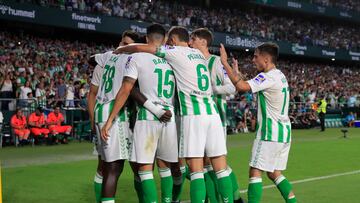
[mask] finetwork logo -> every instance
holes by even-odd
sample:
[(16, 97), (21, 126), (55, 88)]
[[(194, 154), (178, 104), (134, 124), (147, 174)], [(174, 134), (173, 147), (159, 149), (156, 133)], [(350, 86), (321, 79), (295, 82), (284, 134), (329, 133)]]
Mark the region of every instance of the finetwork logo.
[(101, 24), (102, 19), (99, 17), (91, 17), (83, 15), (79, 15), (76, 13), (72, 13), (72, 20), (74, 20), (81, 21), (91, 23), (96, 23)]
[(30, 18), (34, 19), (36, 14), (35, 10), (24, 10), (12, 8), (12, 7), (0, 4), (0, 13), (3, 15), (17, 16), (22, 17)]

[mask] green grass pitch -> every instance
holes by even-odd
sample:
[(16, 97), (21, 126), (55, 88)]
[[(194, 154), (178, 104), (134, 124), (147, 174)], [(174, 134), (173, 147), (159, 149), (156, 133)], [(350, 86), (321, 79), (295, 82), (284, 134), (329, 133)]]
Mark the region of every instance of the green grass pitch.
[[(2, 169), (3, 203), (42, 203), (53, 202), (66, 203), (95, 202), (93, 187), (93, 180), (97, 163), (96, 157), (92, 155), (93, 146), (91, 143), (74, 141), (68, 145), (50, 146), (23, 147), (19, 148), (7, 147), (0, 149), (0, 157)], [(288, 168), (284, 174), (291, 181), (296, 182), (293, 186), (299, 203), (351, 203), (360, 202), (360, 129), (349, 129), (348, 138), (344, 139), (339, 129), (328, 129), (324, 132), (313, 130), (293, 130), (293, 142), (289, 157)], [(248, 179), (248, 164), (252, 142), (254, 138), (254, 133), (228, 136), (228, 162), (237, 175), (241, 190), (246, 190)], [(115, 201), (129, 203), (136, 202), (136, 196), (133, 188), (132, 173), (127, 163), (118, 183), (118, 188)], [(263, 194), (262, 203), (278, 203), (283, 201), (279, 192), (273, 187), (265, 187)], [(186, 181), (182, 199), (189, 200), (189, 182)], [(263, 175), (264, 187), (273, 184)], [(158, 175), (155, 171), (158, 188), (159, 186)], [(242, 196), (246, 198), (246, 192)]]

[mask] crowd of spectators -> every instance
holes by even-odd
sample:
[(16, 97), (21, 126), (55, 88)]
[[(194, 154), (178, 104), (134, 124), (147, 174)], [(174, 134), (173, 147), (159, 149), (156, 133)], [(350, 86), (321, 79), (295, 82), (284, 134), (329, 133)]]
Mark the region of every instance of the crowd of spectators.
[(324, 6), (332, 7), (337, 8), (339, 8), (347, 10), (353, 10), (359, 12), (360, 12), (360, 1), (356, 0), (310, 0), (311, 3), (318, 4)]
[[(259, 9), (223, 8), (214, 8), (210, 9), (201, 7), (185, 5), (177, 1), (170, 1), (158, 0), (154, 1), (144, 0), (64, 0), (60, 1), (56, 0), (41, 0), (40, 4), (46, 6), (55, 6), (63, 9), (97, 13), (102, 15), (113, 16), (150, 22), (157, 22), (168, 26), (179, 25), (190, 28), (203, 27), (207, 27), (213, 31), (230, 33), (264, 39), (285, 41), (307, 45), (323, 46), (358, 51), (360, 50), (360, 30), (359, 26), (349, 26), (341, 24), (337, 24), (330, 21), (320, 21), (313, 19), (306, 19), (302, 16), (285, 16)], [(352, 0), (341, 0), (349, 4), (341, 4), (336, 3), (336, 5), (359, 5), (359, 3), (349, 3), (352, 2), (359, 2)], [(315, 2), (338, 2), (327, 0), (319, 0)], [(33, 2), (33, 0), (20, 0), (27, 1)]]
[[(18, 106), (23, 107), (32, 108), (32, 112), (36, 107), (35, 103), (44, 108), (51, 108), (57, 105), (62, 105), (68, 107), (86, 107), (86, 94), (89, 88), (89, 83), (91, 72), (88, 61), (91, 54), (102, 52), (111, 48), (100, 45), (90, 44), (74, 41), (76, 42), (69, 41), (43, 38), (27, 35), (20, 36), (5, 32), (0, 32), (0, 90), (1, 98), (15, 98), (19, 99)], [(2, 101), (1, 109), (6, 110), (16, 103), (9, 101)]]

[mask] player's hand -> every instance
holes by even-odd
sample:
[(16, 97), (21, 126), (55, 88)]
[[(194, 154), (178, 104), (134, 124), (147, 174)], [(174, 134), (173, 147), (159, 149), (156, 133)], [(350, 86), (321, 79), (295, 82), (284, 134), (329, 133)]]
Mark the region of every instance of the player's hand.
[(103, 141), (107, 141), (109, 136), (110, 136), (108, 130), (109, 132), (110, 126), (111, 128), (111, 124), (110, 122), (106, 122), (106, 124), (102, 127), (101, 132), (101, 137)]
[(226, 50), (223, 44), (221, 42), (220, 44), (220, 57), (222, 64), (228, 63), (227, 62), (228, 57), (226, 51)]
[(165, 110), (165, 112), (159, 119), (160, 122), (165, 122), (163, 123), (169, 122), (172, 116), (172, 114), (170, 110)]
[(239, 75), (240, 71), (239, 72), (238, 60), (234, 58), (232, 58), (232, 63), (233, 73), (237, 75)]

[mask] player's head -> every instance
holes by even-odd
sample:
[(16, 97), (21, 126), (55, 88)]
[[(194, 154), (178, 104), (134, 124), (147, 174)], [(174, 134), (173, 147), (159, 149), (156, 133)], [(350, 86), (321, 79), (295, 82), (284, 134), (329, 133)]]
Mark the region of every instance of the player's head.
[(161, 25), (156, 23), (154, 24), (153, 24), (148, 27), (147, 28), (147, 34), (146, 39), (148, 43), (157, 43), (155, 44), (160, 45), (164, 43), (166, 32), (165, 28)]
[(259, 45), (255, 50), (253, 60), (252, 60), (256, 67), (258, 71), (263, 71), (270, 66), (274, 66), (276, 63), (278, 56), (279, 52), (279, 48), (277, 44), (269, 42)]
[(123, 32), (121, 41), (119, 45), (120, 46), (124, 46), (132, 43), (136, 43), (138, 42), (140, 38), (139, 34), (134, 31), (130, 30), (127, 30)]
[(179, 26), (175, 26), (171, 28), (168, 33), (168, 37), (167, 44), (175, 46), (182, 42), (188, 43), (189, 41), (189, 34), (186, 28)]
[(190, 36), (190, 40), (189, 44), (191, 47), (199, 49), (201, 47), (207, 47), (211, 46), (213, 40), (213, 36), (211, 32), (206, 28), (198, 28), (192, 32)]

